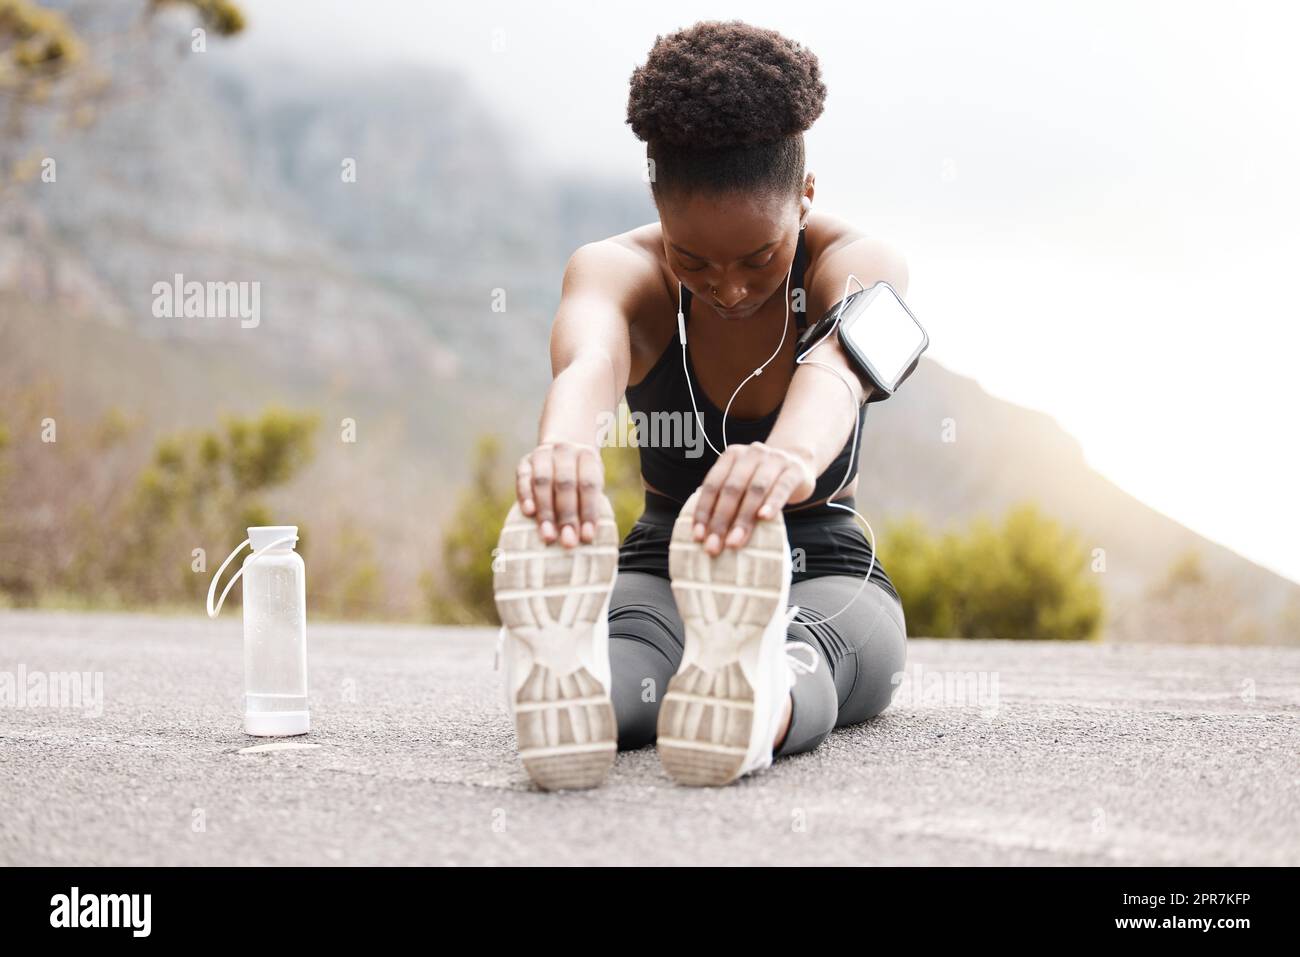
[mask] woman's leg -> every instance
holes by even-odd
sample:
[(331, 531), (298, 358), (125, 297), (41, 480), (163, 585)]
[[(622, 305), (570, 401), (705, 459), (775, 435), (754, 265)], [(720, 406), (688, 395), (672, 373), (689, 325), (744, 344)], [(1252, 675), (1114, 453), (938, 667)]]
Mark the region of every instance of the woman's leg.
[(684, 630), (668, 579), (644, 572), (620, 571), (617, 577), (609, 611), (609, 649), (611, 672), (611, 693), (618, 730), (618, 749), (623, 750), (639, 748), (654, 742), (661, 698), (681, 661)]
[(859, 723), (885, 710), (896, 687), (894, 676), (903, 671), (906, 658), (906, 627), (902, 605), (894, 595), (870, 581), (842, 614), (822, 624), (818, 620), (836, 613), (853, 599), (863, 582), (857, 577), (834, 575), (808, 579), (792, 585), (790, 601), (801, 609), (789, 628), (789, 637), (812, 645), (819, 653), (818, 668), (811, 674), (799, 674), (792, 693), (793, 707), (789, 731), (775, 756), (809, 751), (821, 743), (834, 727)]

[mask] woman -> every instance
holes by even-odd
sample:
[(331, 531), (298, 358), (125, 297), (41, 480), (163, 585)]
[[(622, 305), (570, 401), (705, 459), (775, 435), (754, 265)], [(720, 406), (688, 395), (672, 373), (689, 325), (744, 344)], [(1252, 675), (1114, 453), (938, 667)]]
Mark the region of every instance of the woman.
[[(627, 121), (646, 147), (659, 221), (577, 249), (568, 263), (550, 345), (554, 377), (541, 415), (538, 446), (517, 465), (517, 501), (502, 530), (494, 580), (507, 668), (506, 692), (524, 765), (541, 788), (590, 787), (602, 781), (618, 750), (656, 742), (665, 770), (681, 784), (718, 785), (770, 765), (772, 758), (814, 749), (834, 727), (861, 722), (885, 709), (905, 660), (906, 630), (902, 602), (849, 511), (857, 487), (854, 414), (860, 430), (867, 403), (887, 397), (854, 371), (833, 335), (817, 349), (818, 366), (795, 364), (796, 331), (841, 301), (850, 274), (867, 287), (882, 279), (904, 294), (908, 274), (900, 256), (829, 215), (811, 216), (815, 176), (805, 172), (804, 132), (822, 112), (826, 92), (815, 55), (774, 32), (734, 21), (702, 23), (657, 40), (645, 64), (632, 74)], [(632, 410), (686, 427), (668, 430), (672, 441), (640, 447), (646, 509), (621, 546), (603, 485), (597, 435), (624, 395)]]

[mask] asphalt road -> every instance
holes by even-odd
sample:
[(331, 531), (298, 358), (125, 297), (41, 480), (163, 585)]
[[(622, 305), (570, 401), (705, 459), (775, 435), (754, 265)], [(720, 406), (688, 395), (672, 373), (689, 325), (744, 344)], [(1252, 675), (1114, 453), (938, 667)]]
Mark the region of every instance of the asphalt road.
[[(1300, 649), (912, 641), (908, 677), (891, 709), (864, 725), (835, 732), (823, 746), (721, 790), (678, 788), (662, 773), (653, 749), (621, 754), (604, 788), (551, 795), (533, 790), (517, 759), (492, 663), (493, 631), (314, 624), (308, 628), (313, 733), (291, 742), (315, 747), (243, 751), (266, 742), (242, 734), (242, 651), (238, 613), (217, 622), (139, 616), (0, 613), (0, 864), (726, 864), (1300, 864)], [(54, 707), (18, 698), (17, 680), (74, 671), (92, 673), (79, 707)], [(102, 674), (102, 694), (96, 707), (93, 674)]]

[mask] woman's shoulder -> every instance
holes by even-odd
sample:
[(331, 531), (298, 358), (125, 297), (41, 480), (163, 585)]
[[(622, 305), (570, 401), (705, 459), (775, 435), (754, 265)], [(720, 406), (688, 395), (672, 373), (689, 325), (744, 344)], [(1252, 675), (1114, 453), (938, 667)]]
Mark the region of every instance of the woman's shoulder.
[(809, 217), (806, 242), (811, 266), (838, 253), (851, 244), (864, 255), (870, 256), (884, 262), (894, 260), (903, 261), (903, 255), (895, 245), (840, 217), (823, 212), (813, 212)]
[(618, 234), (584, 244), (574, 254), (575, 259), (580, 258), (603, 273), (602, 286), (625, 307), (634, 326), (642, 315), (662, 311), (663, 304), (672, 298), (667, 266), (664, 256), (660, 224), (655, 221)]
[(824, 286), (824, 294), (833, 296), (828, 303), (841, 297), (832, 294), (841, 286), (849, 273), (868, 283), (883, 279), (898, 288), (906, 286), (907, 266), (905, 257), (895, 245), (864, 230), (844, 219), (827, 213), (813, 212), (809, 218), (806, 241), (809, 260), (805, 283), (811, 289)]
[(675, 319), (676, 301), (670, 273), (664, 258), (660, 229), (658, 221), (628, 231), (584, 244), (571, 255), (565, 277), (565, 293), (581, 299), (594, 296), (608, 303), (624, 317), (631, 356), (630, 382), (639, 382), (662, 356), (676, 329)]

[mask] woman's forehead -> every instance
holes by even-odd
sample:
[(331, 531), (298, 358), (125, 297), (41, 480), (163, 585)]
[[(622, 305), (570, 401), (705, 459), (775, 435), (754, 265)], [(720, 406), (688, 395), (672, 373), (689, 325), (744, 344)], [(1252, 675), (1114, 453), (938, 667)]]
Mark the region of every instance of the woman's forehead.
[(780, 241), (786, 231), (787, 221), (797, 207), (792, 201), (783, 203), (774, 196), (734, 194), (698, 194), (665, 203), (661, 211), (661, 225), (666, 243), (681, 252), (720, 262), (735, 260), (754, 254), (768, 244)]

